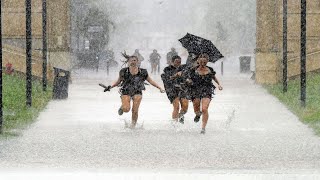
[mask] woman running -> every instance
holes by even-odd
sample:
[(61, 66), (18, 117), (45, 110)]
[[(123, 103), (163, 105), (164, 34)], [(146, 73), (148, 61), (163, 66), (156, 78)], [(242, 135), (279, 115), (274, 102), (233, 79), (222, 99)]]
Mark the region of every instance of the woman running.
[(112, 85), (108, 87), (108, 90), (119, 85), (121, 82), (121, 87), (120, 91), (121, 95), (121, 100), (122, 104), (118, 111), (118, 114), (121, 115), (125, 112), (129, 112), (130, 110), (130, 104), (131, 98), (133, 102), (132, 109), (132, 117), (131, 128), (135, 127), (137, 122), (138, 116), (139, 107), (142, 99), (142, 90), (145, 90), (144, 81), (147, 80), (150, 84), (159, 89), (161, 93), (165, 92), (159, 85), (152, 80), (148, 74), (147, 70), (138, 67), (138, 58), (135, 56), (128, 56), (124, 54), (127, 60), (128, 66), (129, 67), (123, 68), (121, 69), (117, 81), (112, 84)]
[[(190, 74), (190, 79), (188, 79), (188, 82), (192, 84), (191, 87), (191, 99), (193, 103), (194, 111), (196, 115), (194, 119), (194, 122), (198, 122), (200, 118), (201, 114), (202, 116), (202, 127), (201, 134), (205, 134), (205, 130), (208, 120), (209, 115), (208, 112), (208, 108), (210, 104), (215, 87), (212, 82), (213, 79), (218, 85), (218, 89), (221, 90), (223, 89), (215, 75), (216, 73), (212, 68), (207, 66), (208, 61), (210, 57), (206, 54), (201, 54), (197, 59), (198, 64), (199, 65), (194, 68), (191, 69)], [(200, 112), (200, 106), (202, 107)]]
[[(182, 76), (182, 72), (186, 67), (185, 65), (181, 65), (181, 57), (177, 55), (176, 55), (172, 57), (172, 64), (164, 68), (164, 74), (161, 76), (165, 86), (166, 91), (168, 98), (173, 106), (172, 118), (174, 121), (178, 121), (183, 124), (184, 122), (184, 114), (187, 112), (188, 108), (188, 90), (184, 85), (184, 80)], [(181, 105), (181, 110), (180, 108)]]

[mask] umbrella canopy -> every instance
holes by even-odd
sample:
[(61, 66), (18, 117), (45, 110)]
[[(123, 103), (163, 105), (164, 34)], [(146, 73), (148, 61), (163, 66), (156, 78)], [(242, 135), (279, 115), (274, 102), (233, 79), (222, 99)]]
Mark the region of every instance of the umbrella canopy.
[(179, 39), (179, 40), (184, 48), (186, 48), (189, 53), (190, 54), (201, 55), (199, 54), (205, 53), (209, 55), (209, 62), (211, 62), (213, 63), (220, 59), (224, 57), (220, 52), (214, 45), (211, 41), (194, 35), (189, 33), (187, 33), (183, 38)]

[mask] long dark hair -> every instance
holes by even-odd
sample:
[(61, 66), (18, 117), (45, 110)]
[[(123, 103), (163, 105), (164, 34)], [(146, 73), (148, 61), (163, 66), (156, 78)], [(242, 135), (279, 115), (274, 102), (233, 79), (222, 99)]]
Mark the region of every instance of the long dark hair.
[(174, 55), (171, 60), (172, 64), (175, 60), (176, 59), (180, 59), (181, 61), (181, 57), (178, 55)]

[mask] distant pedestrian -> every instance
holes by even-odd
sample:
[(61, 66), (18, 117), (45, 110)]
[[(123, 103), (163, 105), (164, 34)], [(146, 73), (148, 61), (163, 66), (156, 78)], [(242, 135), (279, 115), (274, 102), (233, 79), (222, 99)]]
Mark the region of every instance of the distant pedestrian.
[(197, 62), (197, 58), (196, 54), (192, 53), (189, 53), (188, 58), (187, 56), (186, 65), (187, 63), (189, 67), (195, 67), (199, 64)]
[(114, 53), (112, 49), (108, 49), (106, 52), (106, 59), (107, 73), (109, 76), (109, 73), (111, 65), (113, 65), (115, 61), (115, 57)]
[(136, 56), (138, 58), (138, 62), (137, 66), (140, 67), (142, 62), (143, 60), (144, 62), (144, 57), (140, 54), (139, 49), (136, 49), (133, 55), (131, 56)]
[(167, 59), (167, 64), (170, 65), (171, 65), (172, 59), (172, 57), (178, 55), (178, 54), (175, 49), (176, 48), (171, 48), (171, 51), (167, 53), (166, 57)]
[[(202, 116), (202, 127), (201, 134), (205, 134), (205, 129), (208, 121), (209, 113), (208, 115), (208, 110), (215, 88), (216, 88), (212, 82), (213, 79), (218, 85), (218, 89), (221, 90), (224, 88), (220, 85), (220, 83), (216, 77), (216, 73), (212, 68), (207, 66), (208, 61), (210, 57), (206, 54), (202, 54), (197, 58), (198, 66), (195, 67), (191, 69), (190, 73), (190, 77), (187, 81), (192, 84), (191, 87), (191, 99), (193, 103), (194, 111), (196, 115), (194, 119), (194, 122), (198, 122), (200, 118), (201, 114)], [(200, 109), (200, 105), (201, 107), (201, 112)]]
[(151, 73), (156, 73), (157, 69), (160, 64), (160, 61), (161, 57), (159, 53), (158, 53), (156, 49), (154, 49), (152, 53), (151, 52), (149, 59), (150, 57), (151, 69)]

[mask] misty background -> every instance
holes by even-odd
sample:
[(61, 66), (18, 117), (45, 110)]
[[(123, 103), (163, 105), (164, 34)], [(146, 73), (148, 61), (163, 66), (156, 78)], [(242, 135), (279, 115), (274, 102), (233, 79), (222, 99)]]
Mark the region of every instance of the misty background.
[[(183, 58), (187, 58), (187, 53), (181, 45), (178, 40), (188, 32), (211, 40), (225, 56), (232, 56), (244, 54), (253, 54), (255, 47), (256, 15), (256, 4), (255, 0), (173, 0), (79, 0), (72, 0), (72, 31), (74, 31), (72, 39), (72, 49), (79, 52), (85, 45), (86, 36), (82, 33), (78, 33), (86, 20), (91, 16), (91, 21), (98, 21), (105, 24), (108, 30), (105, 33), (107, 43), (102, 48), (107, 49), (111, 49), (115, 52), (116, 60), (121, 59), (120, 52), (126, 51), (129, 54), (133, 54), (135, 49), (139, 49), (142, 55), (147, 59), (153, 49), (157, 49), (161, 54), (164, 63), (165, 55), (174, 46)], [(91, 9), (94, 9), (98, 15), (92, 15)]]

